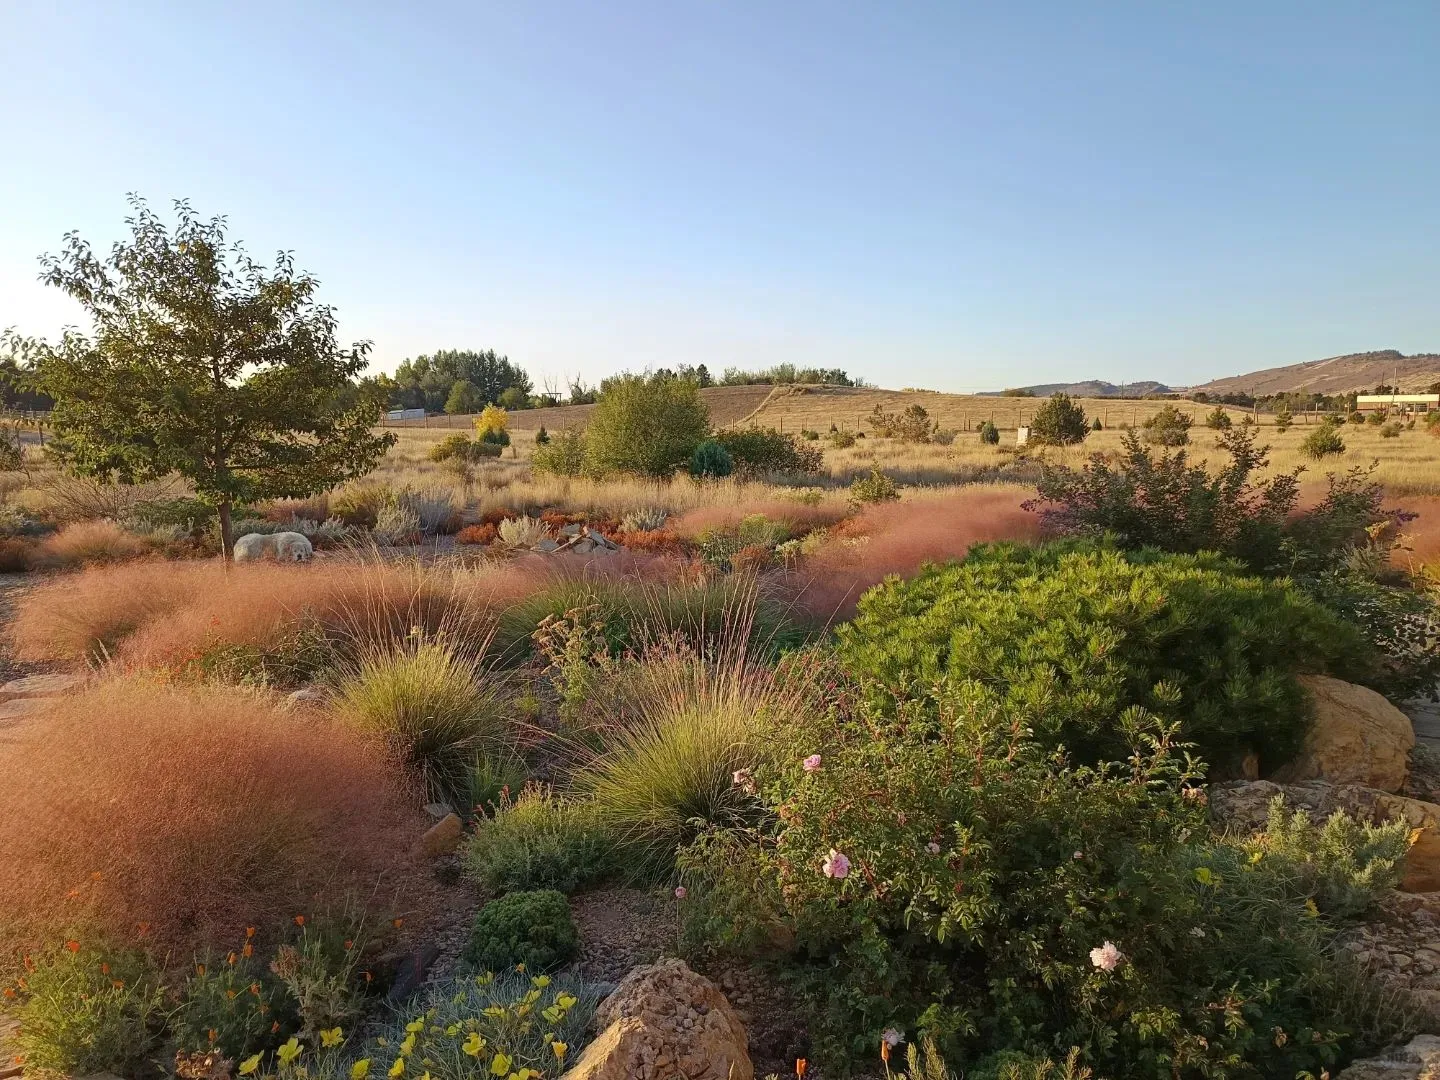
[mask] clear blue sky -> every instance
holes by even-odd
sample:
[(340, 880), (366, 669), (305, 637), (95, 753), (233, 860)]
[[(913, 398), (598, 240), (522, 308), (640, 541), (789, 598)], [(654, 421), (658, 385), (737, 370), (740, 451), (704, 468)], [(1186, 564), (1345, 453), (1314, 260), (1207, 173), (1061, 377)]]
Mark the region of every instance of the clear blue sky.
[(74, 227), (100, 247), (119, 237), (128, 189), (161, 206), (184, 195), (203, 213), (224, 213), (254, 255), (284, 247), (320, 279), (348, 338), (374, 339), (376, 368), (440, 347), (496, 347), (543, 379), (683, 362), (761, 367), (781, 360), (844, 367), (879, 384), (959, 390), (1088, 377), (1186, 382), (1364, 348), (1440, 351), (1440, 7), (1433, 0), (975, 3), (664, 0), (482, 3), (79, 3), (0, 0), (0, 325), (48, 335), (77, 316), (64, 298), (35, 284), (36, 258)]

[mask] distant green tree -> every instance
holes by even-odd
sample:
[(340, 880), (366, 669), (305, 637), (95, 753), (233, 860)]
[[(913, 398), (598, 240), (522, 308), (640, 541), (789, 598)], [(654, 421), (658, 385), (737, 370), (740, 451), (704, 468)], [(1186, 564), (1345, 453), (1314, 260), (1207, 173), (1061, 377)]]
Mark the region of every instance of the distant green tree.
[(1045, 403), (1038, 407), (1030, 425), (1030, 441), (1043, 445), (1064, 446), (1079, 444), (1085, 440), (1090, 430), (1088, 421), (1083, 409), (1064, 393), (1055, 393)]
[(453, 384), (444, 405), (444, 413), (451, 415), (466, 415), (478, 412), (485, 404), (477, 387), (466, 380), (457, 380)]
[(1282, 433), (1290, 428), (1293, 423), (1293, 415), (1288, 405), (1282, 403), (1280, 407), (1275, 411), (1274, 417), (1276, 430)]
[(506, 389), (515, 388), (528, 397), (532, 389), (530, 379), (521, 367), (493, 350), (440, 350), (435, 353), (404, 360), (397, 366), (391, 403), (397, 407), (424, 408), (431, 412), (442, 411), (455, 382), (464, 380), (474, 387), (480, 399), (477, 408), (497, 401)]
[(8, 335), (9, 348), (33, 373), (37, 387), (56, 401), (52, 416), (60, 459), (77, 474), (132, 484), (179, 473), (202, 499), (218, 508), (223, 555), (232, 553), (231, 509), (235, 503), (278, 497), (306, 497), (370, 470), (397, 436), (373, 432), (385, 406), (385, 389), (372, 381), (356, 382), (366, 364), (369, 342), (339, 348), (333, 309), (316, 301), (317, 279), (294, 269), (292, 256), (281, 252), (272, 268), (255, 262), (226, 239), (224, 218), (201, 220), (183, 200), (175, 204), (178, 221), (172, 233), (138, 196), (131, 196), (130, 239), (117, 243), (103, 261), (77, 233), (69, 233), (61, 256), (44, 256), (42, 280), (78, 300), (94, 324), (90, 337), (68, 329), (56, 344)]
[(597, 474), (630, 473), (651, 476), (667, 476), (690, 460), (692, 454), (709, 433), (709, 416), (695, 381), (667, 375), (640, 376), (627, 374), (608, 379), (592, 413), (585, 434), (587, 471)]
[(989, 445), (998, 445), (1000, 438), (999, 430), (993, 422), (987, 419), (981, 425), (979, 429), (979, 439), (982, 444)]
[(530, 407), (530, 398), (528, 392), (516, 386), (511, 386), (502, 391), (496, 400), (497, 404), (508, 410), (522, 410)]
[(1228, 430), (1232, 425), (1232, 419), (1223, 407), (1217, 405), (1206, 417), (1206, 426), (1214, 430)]
[(1146, 442), (1151, 444), (1171, 447), (1185, 445), (1189, 442), (1189, 429), (1193, 422), (1192, 418), (1179, 410), (1173, 405), (1168, 405), (1149, 417), (1142, 423), (1143, 435)]

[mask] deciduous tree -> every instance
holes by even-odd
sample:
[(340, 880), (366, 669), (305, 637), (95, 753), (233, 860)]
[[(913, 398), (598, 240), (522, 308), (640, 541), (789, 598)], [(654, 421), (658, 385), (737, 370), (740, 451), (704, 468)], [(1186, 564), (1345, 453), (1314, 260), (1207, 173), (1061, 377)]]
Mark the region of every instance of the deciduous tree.
[(55, 399), (53, 418), (57, 450), (70, 468), (79, 474), (130, 484), (179, 473), (219, 512), (224, 555), (232, 551), (230, 512), (236, 502), (311, 495), (371, 469), (396, 436), (373, 431), (386, 403), (383, 387), (359, 380), (370, 343), (338, 346), (334, 311), (316, 299), (318, 280), (295, 269), (291, 253), (281, 252), (269, 268), (251, 259), (238, 244), (228, 244), (224, 217), (202, 220), (185, 201), (177, 202), (173, 232), (138, 196), (131, 196), (130, 234), (102, 258), (76, 233), (67, 234), (62, 254), (42, 258), (42, 281), (63, 290), (80, 303), (93, 323), (90, 335), (68, 328), (57, 343), (8, 336), (11, 348), (33, 372), (37, 386)]

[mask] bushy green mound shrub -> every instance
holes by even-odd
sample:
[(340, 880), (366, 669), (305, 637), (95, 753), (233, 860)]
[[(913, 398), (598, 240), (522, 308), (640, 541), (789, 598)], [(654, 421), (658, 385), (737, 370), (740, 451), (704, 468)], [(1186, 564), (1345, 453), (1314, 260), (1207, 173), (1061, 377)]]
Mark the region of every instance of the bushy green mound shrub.
[(1360, 633), (1287, 583), (1245, 576), (1239, 564), (1216, 557), (1131, 553), (1080, 543), (1061, 542), (1034, 547), (1008, 543), (976, 547), (962, 563), (928, 567), (910, 581), (890, 581), (863, 596), (856, 619), (840, 631), (841, 653), (854, 675), (877, 684), (877, 698), (933, 700), (937, 683), (975, 680), (992, 687), (1045, 745), (1063, 745), (1083, 761), (1119, 757), (1128, 747), (1119, 720), (1129, 706), (1142, 706), (1175, 718), (1207, 763), (1227, 766), (1253, 748), (1267, 767), (1278, 766), (1296, 752), (1307, 725), (1307, 704), (1294, 674), (1342, 667), (1347, 656), (1368, 653)]
[(1091, 431), (1084, 410), (1066, 394), (1056, 393), (1038, 408), (1030, 423), (1030, 440), (1040, 445), (1067, 446), (1082, 443)]
[(159, 971), (145, 954), (135, 951), (99, 950), (91, 944), (72, 941), (31, 958), (24, 976), (24, 990), (17, 1016), (22, 1021), (19, 1042), (27, 1069), (62, 1075), (83, 1076), (113, 1071), (129, 1076), (147, 1068), (163, 1034), (166, 1004)]
[(689, 471), (692, 476), (699, 478), (717, 478), (730, 475), (734, 467), (731, 455), (721, 443), (713, 439), (708, 439), (697, 446), (690, 459)]
[(849, 488), (849, 501), (854, 506), (859, 507), (869, 503), (883, 502), (898, 499), (899, 493), (895, 482), (877, 468), (872, 468), (868, 475), (855, 477)]
[(622, 375), (607, 380), (591, 414), (585, 435), (586, 470), (597, 475), (628, 473), (658, 477), (667, 476), (687, 463), (696, 447), (709, 435), (709, 414), (695, 382), (660, 372), (650, 376)]
[(540, 973), (554, 969), (569, 961), (578, 950), (579, 938), (565, 896), (556, 890), (545, 889), (511, 893), (486, 904), (476, 916), (465, 955), (467, 960), (482, 969), (499, 973), (523, 964), (526, 972)]
[(584, 470), (586, 455), (585, 435), (578, 430), (566, 429), (549, 436), (543, 444), (538, 440), (531, 459), (532, 467), (539, 472), (571, 477), (580, 476)]
[(1311, 431), (1301, 443), (1300, 452), (1305, 456), (1313, 460), (1319, 460), (1325, 457), (1344, 453), (1346, 447), (1337, 427), (1329, 423), (1323, 424)]
[(531, 788), (520, 793), (513, 803), (503, 803), (493, 817), (478, 821), (465, 846), (463, 857), (468, 874), (488, 891), (498, 893), (551, 888), (567, 894), (597, 883), (616, 872), (612, 838), (599, 819), (595, 806), (586, 801), (564, 800), (543, 789)]
[(777, 473), (812, 474), (819, 472), (823, 462), (823, 454), (818, 448), (802, 445), (794, 436), (771, 427), (752, 427), (719, 432), (714, 438), (727, 452), (732, 460), (736, 474), (749, 478)]
[(993, 422), (987, 419), (980, 425), (978, 436), (981, 443), (985, 445), (998, 445), (1000, 438), (1000, 434), (998, 429)]
[(871, 707), (796, 718), (776, 729), (755, 779), (768, 824), (749, 833), (709, 833), (680, 859), (689, 932), (695, 939), (764, 956), (811, 1006), (810, 1031), (824, 1067), (844, 1071), (848, 1058), (870, 1063), (883, 1031), (891, 1028), (909, 1040), (930, 1037), (965, 1076), (999, 1052), (1063, 1059), (1073, 1044), (1098, 1076), (1291, 1076), (1320, 1069), (1349, 1049), (1322, 993), (1335, 917), (1322, 906), (1331, 880), (1387, 886), (1406, 840), (1399, 826), (1369, 844), (1332, 844), (1326, 859), (1296, 870), (1292, 838), (1253, 848), (1209, 841), (1203, 800), (1169, 726), (1132, 714), (1133, 753), (1127, 763), (1075, 768), (1031, 740), (988, 691), (972, 684), (944, 691), (933, 709), (906, 707), (893, 717)]
[(1189, 441), (1189, 430), (1193, 422), (1192, 418), (1172, 405), (1167, 405), (1156, 413), (1147, 418), (1141, 425), (1145, 441), (1153, 444), (1172, 447), (1186, 445)]

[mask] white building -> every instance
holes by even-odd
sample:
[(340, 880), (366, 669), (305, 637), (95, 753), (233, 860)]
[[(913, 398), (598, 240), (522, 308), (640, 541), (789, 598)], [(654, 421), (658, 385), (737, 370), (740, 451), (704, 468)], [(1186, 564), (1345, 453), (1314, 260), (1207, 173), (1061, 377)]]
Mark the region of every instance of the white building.
[(422, 419), (426, 418), (426, 410), (422, 408), (412, 408), (410, 409), (398, 409), (390, 410), (384, 415), (387, 421)]
[(1440, 410), (1440, 394), (1393, 394), (1389, 395), (1358, 395), (1356, 401), (1356, 409), (1361, 412), (1374, 411), (1408, 412), (1424, 413)]

